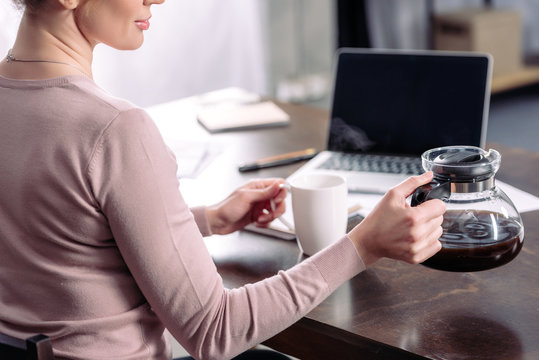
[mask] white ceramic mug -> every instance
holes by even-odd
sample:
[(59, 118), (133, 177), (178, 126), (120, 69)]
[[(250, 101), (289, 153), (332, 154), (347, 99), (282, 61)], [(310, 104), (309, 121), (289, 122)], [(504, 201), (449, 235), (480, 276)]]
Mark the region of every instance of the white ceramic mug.
[(292, 199), (292, 207), (295, 231), (299, 247), (304, 254), (312, 255), (322, 249), (341, 238), (346, 232), (348, 215), (347, 206), (347, 196), (348, 192), (345, 179), (338, 175), (322, 173), (310, 173), (301, 175), (290, 180), (288, 186)]

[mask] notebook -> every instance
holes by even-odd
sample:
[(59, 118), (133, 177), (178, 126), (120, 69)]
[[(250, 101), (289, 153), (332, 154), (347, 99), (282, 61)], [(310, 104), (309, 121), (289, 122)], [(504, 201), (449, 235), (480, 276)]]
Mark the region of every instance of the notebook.
[(384, 193), (411, 175), (422, 172), (420, 155), (426, 150), (437, 147), (453, 145), (468, 145), (484, 147), (486, 137), (492, 66), (492, 58), (488, 53), (454, 52), (427, 50), (393, 50), (342, 48), (336, 54), (333, 95), (330, 124), (327, 130), (327, 148), (297, 170), (290, 178), (309, 171), (327, 171), (341, 174), (346, 178), (350, 192), (373, 193)]
[(205, 108), (198, 113), (197, 118), (199, 122), (211, 133), (233, 130), (242, 130), (263, 127), (288, 125), (290, 121), (289, 115), (286, 113), (274, 103), (270, 101), (247, 104), (217, 106)]

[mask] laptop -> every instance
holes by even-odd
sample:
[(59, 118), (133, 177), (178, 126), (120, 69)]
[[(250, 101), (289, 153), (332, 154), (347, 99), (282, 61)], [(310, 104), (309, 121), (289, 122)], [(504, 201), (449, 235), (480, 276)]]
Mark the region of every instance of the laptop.
[(346, 178), (350, 192), (382, 194), (412, 175), (422, 173), (421, 153), (432, 148), (454, 145), (468, 145), (484, 147), (486, 136), (489, 105), (492, 58), (488, 53), (452, 52), (432, 50), (393, 50), (342, 48), (336, 55), (331, 117), (327, 131), (327, 149), (319, 153), (289, 177), (292, 178), (306, 172), (315, 171), (338, 173)]

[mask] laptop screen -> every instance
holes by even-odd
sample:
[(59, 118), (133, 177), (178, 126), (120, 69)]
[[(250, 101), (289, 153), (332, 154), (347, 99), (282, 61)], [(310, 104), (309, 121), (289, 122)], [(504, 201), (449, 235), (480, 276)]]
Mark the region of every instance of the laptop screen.
[(435, 51), (395, 51), (364, 49), (341, 49), (337, 55), (337, 59), (330, 128), (327, 148), (334, 151), (357, 152), (365, 151), (379, 153), (418, 155), (429, 149), (441, 146), (458, 145), (484, 146), (489, 105), (491, 64), (490, 56), (486, 54), (454, 53)]

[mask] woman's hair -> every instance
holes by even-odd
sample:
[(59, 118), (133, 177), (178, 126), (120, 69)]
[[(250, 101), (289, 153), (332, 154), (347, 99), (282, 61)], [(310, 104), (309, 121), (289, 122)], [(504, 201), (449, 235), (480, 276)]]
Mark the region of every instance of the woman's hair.
[(26, 7), (30, 9), (35, 9), (39, 8), (40, 5), (46, 1), (44, 0), (13, 0), (13, 1), (17, 7), (22, 8)]

